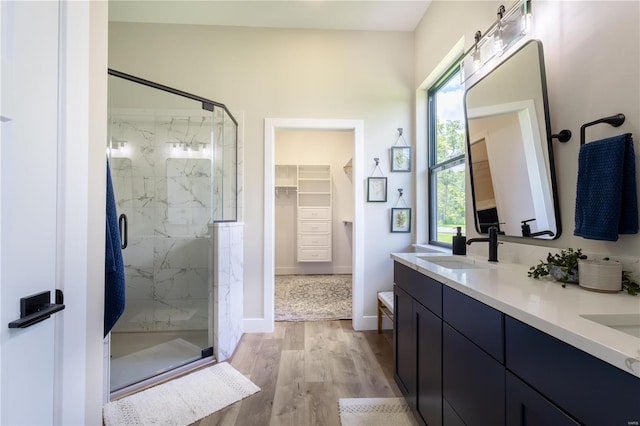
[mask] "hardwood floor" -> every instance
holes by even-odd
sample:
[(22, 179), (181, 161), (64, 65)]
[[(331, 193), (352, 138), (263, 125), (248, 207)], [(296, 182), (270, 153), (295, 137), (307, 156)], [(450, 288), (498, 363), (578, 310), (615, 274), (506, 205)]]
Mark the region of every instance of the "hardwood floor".
[(392, 366), (393, 357), (392, 332), (388, 330), (379, 335), (376, 331), (354, 332), (350, 320), (316, 322), (276, 322), (274, 334), (245, 334), (229, 363), (260, 387), (261, 391), (197, 422), (196, 426), (228, 425), (245, 426), (282, 425), (302, 426), (325, 425), (340, 425), (338, 410), (338, 398), (377, 397), (397, 397), (402, 396), (393, 379)]

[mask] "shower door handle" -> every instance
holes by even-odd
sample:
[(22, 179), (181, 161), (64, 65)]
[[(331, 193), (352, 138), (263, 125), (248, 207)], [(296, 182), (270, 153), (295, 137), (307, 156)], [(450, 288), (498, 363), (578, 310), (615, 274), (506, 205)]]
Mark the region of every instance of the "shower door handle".
[(128, 242), (128, 220), (126, 215), (122, 213), (119, 217), (119, 228), (121, 243), (121, 249), (123, 250), (127, 248)]

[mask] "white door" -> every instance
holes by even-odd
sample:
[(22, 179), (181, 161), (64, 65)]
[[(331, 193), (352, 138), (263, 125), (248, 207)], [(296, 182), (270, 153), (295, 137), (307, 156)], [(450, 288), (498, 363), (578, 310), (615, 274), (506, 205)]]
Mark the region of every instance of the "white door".
[[(56, 277), (56, 250), (58, 163), (58, 27), (59, 4), (55, 2), (1, 2), (1, 25), (2, 56), (0, 94), (1, 133), (0, 140), (0, 409), (0, 424), (52, 424), (54, 416), (54, 351), (55, 321), (53, 317), (26, 328), (10, 329), (8, 324), (20, 317), (20, 297), (49, 290), (54, 298)], [(65, 315), (63, 311), (53, 315)]]

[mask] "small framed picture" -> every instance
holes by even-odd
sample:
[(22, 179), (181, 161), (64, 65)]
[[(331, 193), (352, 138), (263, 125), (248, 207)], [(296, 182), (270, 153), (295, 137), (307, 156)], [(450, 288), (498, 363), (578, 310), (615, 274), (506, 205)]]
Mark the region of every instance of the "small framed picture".
[(411, 208), (391, 208), (391, 232), (396, 233), (409, 233), (411, 230)]
[(387, 177), (367, 177), (367, 202), (387, 202)]
[(411, 147), (407, 146), (395, 146), (391, 148), (391, 172), (411, 172)]

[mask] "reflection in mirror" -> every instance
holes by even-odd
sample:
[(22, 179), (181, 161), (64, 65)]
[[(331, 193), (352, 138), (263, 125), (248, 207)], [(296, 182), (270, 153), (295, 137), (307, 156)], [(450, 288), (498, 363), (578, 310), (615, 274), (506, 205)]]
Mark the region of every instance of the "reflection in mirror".
[(532, 40), (467, 90), (465, 96), (465, 110), (467, 125), (468, 162), (470, 171), (476, 229), (479, 233), (487, 233), (490, 225), (499, 223), (499, 230), (502, 235), (551, 239), (559, 238), (561, 230), (550, 133), (542, 46), (540, 42)]

